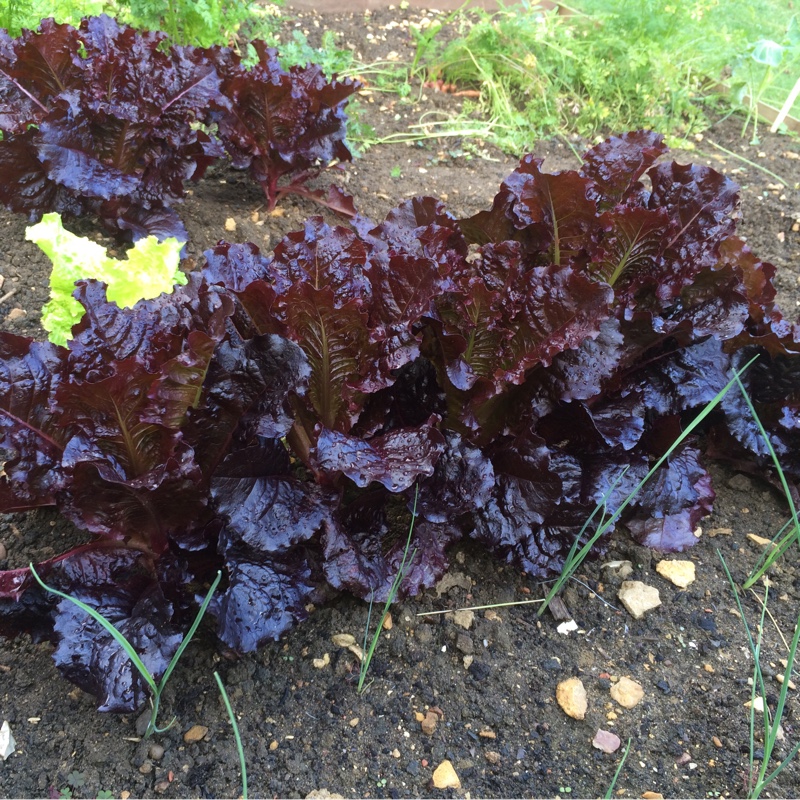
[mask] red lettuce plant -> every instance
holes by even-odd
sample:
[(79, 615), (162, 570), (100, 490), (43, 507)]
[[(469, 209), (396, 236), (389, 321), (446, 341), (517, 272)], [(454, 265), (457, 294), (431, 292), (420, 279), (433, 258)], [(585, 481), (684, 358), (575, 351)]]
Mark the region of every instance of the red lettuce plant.
[[(610, 515), (677, 437), (685, 419), (707, 404), (729, 380), (731, 365), (757, 349), (761, 355), (756, 395), (776, 442), (789, 451), (795, 435), (798, 389), (795, 332), (773, 304), (772, 266), (759, 262), (734, 235), (736, 187), (708, 167), (654, 163), (665, 150), (660, 136), (642, 131), (611, 139), (587, 152), (582, 170), (548, 174), (529, 156), (501, 187), (491, 209), (458, 221), (435, 198), (416, 198), (400, 205), (379, 225), (357, 216), (352, 228), (332, 227), (314, 217), (267, 256), (251, 245), (218, 244), (186, 286), (124, 311), (106, 300), (102, 284), (80, 283), (75, 295), (87, 311), (67, 349), (0, 333), (0, 446), (3, 452), (0, 511), (21, 511), (51, 504), (92, 538), (86, 544), (38, 565), (51, 584), (95, 605), (133, 636), (157, 674), (169, 659), (187, 623), (197, 587), (223, 566), (227, 579), (212, 608), (221, 641), (237, 651), (250, 651), (305, 617), (307, 604), (336, 589), (367, 598), (385, 597), (402, 559), (406, 539), (388, 524), (397, 503), (410, 505), (418, 486), (418, 513), (411, 548), (417, 552), (402, 585), (410, 595), (432, 585), (447, 567), (447, 546), (466, 534), (538, 577), (557, 571), (596, 504), (605, 498)], [(63, 604), (50, 606), (24, 567), (0, 574), (0, 629), (29, 629), (54, 638), (56, 662), (68, 677), (98, 695), (105, 709), (134, 709), (144, 694), (113, 642)], [(668, 551), (688, 548), (697, 522), (710, 511), (714, 496), (697, 437), (681, 445), (620, 516), (636, 540)], [(732, 398), (715, 420), (717, 435), (758, 459), (755, 428)]]
[(271, 211), (286, 194), (297, 194), (309, 197), (347, 216), (356, 214), (352, 198), (333, 185), (326, 191), (311, 188), (306, 184), (333, 163), (348, 162), (352, 157), (345, 141), (347, 119), (344, 109), (348, 99), (361, 85), (352, 79), (328, 81), (319, 65), (293, 66), (286, 72), (279, 64), (276, 50), (267, 47), (263, 41), (254, 41), (253, 45), (258, 59), (255, 64), (245, 67), (237, 55), (228, 50), (215, 50), (217, 67), (223, 79), (222, 92), (227, 101), (211, 114), (210, 119), (216, 123), (219, 137), (235, 167), (248, 169), (253, 179), (261, 185)]
[(210, 163), (224, 152), (198, 125), (219, 97), (220, 78), (207, 50), (189, 47), (162, 48), (165, 34), (136, 31), (104, 16), (84, 19), (78, 29), (44, 19), (38, 32), (25, 31), (18, 39), (0, 38), (0, 100), (4, 110), (0, 117), (0, 203), (36, 219), (46, 212), (98, 215), (111, 230), (187, 239), (186, 232), (170, 204), (183, 198), (185, 179), (199, 179)]
[[(184, 181), (201, 179), (208, 166), (227, 151), (236, 167), (247, 168), (263, 187), (271, 208), (287, 192), (310, 196), (349, 216), (355, 213), (351, 199), (332, 186), (326, 194), (305, 184), (333, 161), (349, 161), (351, 156), (345, 142), (346, 100), (359, 86), (355, 81), (327, 81), (316, 65), (282, 71), (273, 52), (256, 41), (259, 63), (247, 70), (237, 55), (225, 48), (164, 47), (165, 34), (137, 31), (104, 16), (84, 19), (78, 29), (44, 20), (38, 32), (26, 31), (15, 40), (0, 30), (0, 203), (35, 220), (50, 211), (76, 215), (94, 214), (115, 234), (173, 236), (185, 242), (188, 236), (172, 205), (184, 198)], [(202, 130), (204, 125), (218, 127), (219, 139)]]

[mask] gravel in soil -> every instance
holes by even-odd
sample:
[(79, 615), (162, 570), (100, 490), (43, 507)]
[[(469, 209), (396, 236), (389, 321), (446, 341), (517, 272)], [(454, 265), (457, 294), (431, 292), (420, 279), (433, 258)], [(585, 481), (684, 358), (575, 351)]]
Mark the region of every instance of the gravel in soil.
[[(751, 570), (762, 547), (747, 534), (771, 538), (788, 515), (776, 491), (715, 465), (717, 506), (687, 558), (695, 564), (696, 579), (682, 590), (656, 571), (662, 557), (617, 533), (603, 561), (586, 563), (563, 595), (578, 629), (562, 635), (550, 614), (537, 618), (534, 605), (509, 606), (458, 615), (417, 616), (420, 612), (529, 600), (542, 593), (517, 568), (494, 561), (471, 542), (454, 547), (446, 586), (395, 606), (371, 667), (369, 688), (359, 696), (357, 656), (331, 639), (338, 633), (362, 639), (367, 605), (342, 596), (284, 638), (241, 660), (217, 649), (208, 630), (189, 647), (164, 696), (164, 718), (176, 716), (174, 728), (150, 741), (138, 740), (135, 717), (97, 714), (92, 698), (61, 679), (50, 659), (50, 644), (0, 640), (0, 716), (9, 722), (18, 748), (0, 767), (0, 796), (97, 796), (103, 789), (118, 797), (237, 797), (242, 790), (233, 735), (211, 673), (220, 671), (239, 719), (252, 796), (302, 797), (318, 789), (350, 797), (458, 796), (519, 797), (605, 795), (624, 748), (607, 754), (592, 744), (599, 729), (631, 741), (630, 755), (616, 785), (619, 797), (659, 791), (669, 798), (746, 795), (750, 661), (739, 617), (716, 553), (719, 548), (739, 581)], [(742, 188), (742, 232), (757, 255), (776, 264), (779, 299), (790, 317), (800, 302), (798, 291), (800, 149), (793, 139), (767, 135), (758, 147), (747, 146), (734, 119), (714, 126), (691, 152), (672, 152), (676, 160), (706, 163), (738, 180)], [(361, 212), (377, 220), (399, 201), (414, 194), (436, 194), (459, 216), (485, 208), (517, 160), (488, 146), (450, 141), (374, 147), (336, 178), (355, 196)], [(259, 190), (241, 173), (219, 167), (194, 187), (180, 211), (189, 229), (193, 259), (218, 240), (252, 241), (267, 250), (320, 208), (291, 197), (272, 215), (266, 214)], [(24, 238), (25, 220), (0, 211), (0, 274), (4, 275), (3, 327), (15, 333), (41, 336), (38, 311), (47, 298), (48, 261)], [(298, 24), (315, 36), (330, 26), (367, 59), (412, 51), (406, 20), (418, 21), (421, 13), (410, 10), (320, 17), (312, 12), (297, 16)], [(0, 519), (0, 568), (15, 567), (62, 550), (79, 535), (48, 511)], [(770, 704), (779, 692), (780, 660), (800, 609), (800, 574), (790, 558), (772, 572), (763, 660)], [(383, 134), (399, 130), (427, 110), (457, 111), (459, 100), (427, 92), (411, 105), (374, 93), (361, 96), (366, 120)], [(623, 580), (639, 581), (658, 590), (661, 604), (636, 621), (616, 599)], [(583, 720), (567, 717), (556, 701), (557, 685), (578, 677), (586, 690), (587, 709)], [(576, 159), (565, 142), (537, 142), (532, 147), (550, 170), (576, 167)], [(784, 756), (800, 736), (796, 691), (791, 691), (777, 756)], [(783, 772), (766, 796), (798, 797), (800, 772), (796, 761)], [(642, 698), (629, 708), (615, 701), (610, 690), (626, 677), (641, 687)], [(712, 146), (712, 141), (779, 175), (786, 183)], [(752, 594), (744, 597), (744, 610), (755, 620), (760, 607)], [(631, 570), (602, 568), (612, 560), (629, 561)], [(72, 227), (102, 240), (87, 221)]]

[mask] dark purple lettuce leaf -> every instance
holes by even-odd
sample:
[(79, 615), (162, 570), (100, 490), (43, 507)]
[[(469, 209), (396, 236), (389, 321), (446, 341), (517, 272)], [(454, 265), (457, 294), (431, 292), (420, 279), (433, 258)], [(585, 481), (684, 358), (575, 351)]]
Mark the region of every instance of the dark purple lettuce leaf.
[(131, 477), (116, 469), (96, 451), (81, 452), (79, 448), (84, 442), (77, 438), (78, 445), (70, 444), (65, 452), (64, 467), (67, 478), (58, 498), (60, 511), (76, 525), (99, 536), (126, 541), (156, 554), (165, 553), (171, 539), (179, 543), (183, 534), (201, 514), (207, 502), (203, 484), (203, 476), (195, 462), (192, 450), (185, 446), (177, 446), (163, 461), (147, 471)]
[(647, 172), (653, 185), (648, 205), (650, 209), (664, 209), (677, 226), (677, 231), (670, 236), (660, 261), (659, 276), (656, 294), (660, 301), (670, 301), (704, 269), (715, 267), (718, 263), (722, 242), (735, 231), (735, 222), (732, 215), (738, 203), (738, 187), (730, 179), (707, 167), (700, 165), (681, 165), (674, 162), (655, 166)]
[(533, 405), (541, 417), (559, 403), (577, 400), (588, 400), (600, 394), (606, 381), (614, 374), (626, 354), (624, 346), (625, 338), (615, 317), (609, 317), (600, 323), (598, 336), (584, 340), (579, 347), (559, 353), (548, 368), (537, 370), (528, 377), (529, 388), (535, 392)]
[(564, 497), (566, 487), (560, 476), (551, 467), (550, 452), (543, 440), (532, 434), (512, 441), (499, 451), (493, 461), (496, 480), (492, 495), (484, 507), (474, 514), (474, 528), (470, 534), (487, 546), (489, 550), (505, 560), (520, 562), (525, 570), (538, 577), (545, 575), (549, 570), (558, 569), (571, 543), (549, 535), (543, 526)]
[(432, 415), (444, 416), (446, 409), (446, 396), (437, 381), (436, 369), (428, 359), (420, 357), (398, 369), (395, 381), (391, 386), (369, 395), (357, 422), (350, 434), (368, 438), (400, 428), (409, 428), (422, 426)]
[(677, 233), (677, 227), (663, 208), (650, 209), (639, 207), (618, 206), (602, 215), (603, 237), (598, 253), (589, 268), (603, 280), (615, 288), (615, 294), (624, 297), (634, 296), (644, 287), (658, 285), (660, 278), (660, 260), (671, 236)]
[(308, 364), (301, 350), (291, 342), (274, 335), (259, 335), (245, 341), (233, 335), (217, 347), (209, 365), (198, 407), (189, 409), (183, 431), (187, 442), (194, 448), (197, 460), (206, 476), (213, 474), (236, 442), (247, 443), (256, 435), (268, 438), (279, 438), (287, 434), (294, 422), (287, 403), (291, 394), (303, 395), (309, 374)]
[(351, 436), (326, 428), (320, 430), (312, 456), (315, 466), (324, 475), (343, 474), (361, 488), (366, 488), (371, 482), (377, 482), (393, 493), (403, 492), (412, 486), (419, 476), (433, 475), (435, 463), (443, 452), (445, 439), (433, 425), (439, 420), (433, 418), (418, 428), (400, 428), (370, 439), (363, 439)]
[[(173, 606), (166, 600), (158, 578), (148, 558), (136, 550), (107, 548), (103, 550), (89, 550), (61, 562), (50, 576), (50, 581), (55, 587), (93, 607), (118, 629), (134, 647), (148, 670), (158, 680), (183, 639), (183, 631), (173, 620)], [(55, 613), (54, 630), (55, 649), (53, 655), (57, 668), (66, 678), (97, 698), (99, 711), (134, 712), (149, 698), (147, 686), (125, 652), (110, 635), (84, 611), (67, 600), (60, 600)]]
[(108, 376), (112, 362), (133, 358), (149, 372), (157, 372), (170, 362), (184, 355), (198, 352), (200, 338), (221, 341), (226, 335), (226, 320), (233, 312), (233, 301), (202, 282), (196, 274), (190, 274), (187, 285), (175, 287), (174, 292), (149, 300), (141, 300), (132, 307), (122, 309), (115, 303), (107, 300), (105, 284), (95, 281), (77, 281), (74, 297), (84, 306), (85, 314), (74, 328), (69, 350), (71, 374), (92, 380)]
[(387, 560), (387, 573), (388, 583), (380, 593), (376, 593), (373, 598), (377, 602), (383, 602), (392, 583), (402, 567), (404, 576), (397, 591), (403, 596), (416, 596), (426, 589), (433, 588), (447, 571), (450, 564), (445, 552), (451, 545), (462, 538), (462, 533), (459, 527), (447, 521), (438, 524), (418, 519), (415, 524), (405, 561), (403, 561), (405, 550), (406, 539), (401, 537), (397, 545), (390, 549)]
[(483, 211), (468, 219), (459, 222), (468, 242), (477, 244), (496, 243), (512, 240), (519, 241), (523, 252), (537, 257), (537, 263), (551, 263), (576, 266), (588, 260), (591, 245), (600, 234), (596, 203), (588, 195), (592, 182), (572, 170), (551, 174), (540, 171), (542, 160), (529, 155), (524, 157), (519, 166), (503, 183), (490, 211)]
[(204, 262), (202, 272), (203, 277), (209, 284), (220, 284), (235, 293), (243, 292), (252, 282), (271, 279), (268, 269), (271, 259), (263, 255), (257, 246), (251, 243), (235, 244), (220, 242), (213, 248), (204, 252)]
[(307, 605), (315, 589), (312, 569), (299, 551), (293, 551), (280, 557), (254, 555), (249, 551), (241, 553), (231, 547), (225, 554), (229, 572), (229, 584), (227, 590), (208, 608), (218, 619), (217, 634), (222, 641), (237, 652), (246, 653), (253, 651), (268, 641), (277, 639), (289, 629), (308, 616)]
[(56, 493), (63, 483), (60, 464), (67, 433), (52, 402), (53, 395), (67, 375), (66, 350), (49, 343), (41, 343), (0, 331), (0, 456), (3, 462), (0, 480), (0, 508), (3, 512), (22, 511), (41, 506), (54, 504)]
[(694, 281), (683, 289), (677, 302), (662, 315), (654, 320), (654, 327), (665, 333), (675, 333), (682, 339), (688, 332), (694, 340), (711, 335), (723, 340), (735, 339), (746, 327), (750, 313), (750, 306), (741, 279), (730, 266), (713, 270), (705, 270), (695, 277)]
[[(409, 541), (408, 528), (403, 528), (399, 520), (407, 518), (410, 527), (411, 518), (394, 510), (389, 515), (388, 494), (380, 487), (371, 489), (340, 510), (338, 525), (330, 529), (324, 538), (324, 567), (326, 580), (336, 589), (348, 591), (365, 600), (380, 603), (387, 599), (392, 585), (403, 565), (404, 577), (399, 586), (399, 595), (413, 595), (434, 585), (449, 567), (445, 549), (461, 537), (460, 529), (448, 523), (436, 524), (417, 518)], [(406, 495), (408, 511), (414, 506), (409, 491)], [(394, 521), (390, 527), (389, 517)]]
[(363, 394), (358, 387), (372, 363), (378, 347), (370, 342), (366, 316), (357, 300), (352, 299), (341, 305), (337, 304), (334, 291), (330, 286), (320, 289), (304, 282), (295, 285), (284, 295), (287, 337), (299, 345), (307, 358), (310, 368), (307, 398), (316, 419), (329, 428), (347, 431), (357, 418), (364, 401)]
[(439, 199), (421, 196), (406, 200), (388, 213), (384, 221), (377, 226), (363, 218), (353, 219), (353, 225), (363, 238), (367, 239), (376, 247), (384, 251), (387, 256), (402, 254), (424, 257), (436, 260), (441, 265), (447, 265), (455, 258), (467, 255), (467, 244), (461, 232), (461, 225)]
[(17, 39), (6, 41), (0, 48), (0, 130), (5, 134), (22, 134), (32, 125), (36, 125), (43, 119), (60, 93), (80, 83), (81, 73), (79, 53), (80, 41), (78, 32), (71, 26), (64, 24), (56, 24), (53, 19), (44, 19), (40, 24), (38, 31), (25, 30)]
[(709, 403), (723, 390), (730, 379), (729, 359), (723, 351), (721, 342), (713, 336), (687, 347), (675, 348), (668, 340), (663, 348), (648, 351), (646, 366), (626, 376), (626, 387), (637, 388), (645, 406), (651, 414), (668, 415), (679, 413), (688, 409), (702, 407)]
[[(559, 353), (580, 346), (585, 339), (597, 336), (603, 321), (608, 317), (612, 293), (608, 287), (569, 267), (555, 264), (526, 270), (519, 246), (511, 241), (500, 245), (486, 245), (480, 258), (475, 261), (475, 275), (457, 276), (459, 293), (447, 295), (436, 305), (446, 336), (459, 336), (467, 343), (463, 355), (459, 356), (475, 379), (481, 378), (492, 386), (489, 394), (498, 394), (508, 383), (521, 384), (528, 370), (537, 365), (548, 366)], [(448, 376), (455, 368), (448, 365)]]
[[(623, 518), (624, 523), (637, 543), (665, 552), (681, 552), (696, 544), (694, 532), (701, 519), (711, 513), (715, 494), (712, 488), (710, 475), (700, 462), (700, 454), (691, 439), (679, 447), (666, 462), (645, 484), (632, 502), (631, 509)], [(645, 460), (634, 462), (622, 480), (617, 491), (618, 496), (633, 489), (644, 478), (651, 465)], [(676, 425), (674, 431), (681, 431)]]
[[(738, 351), (732, 359), (732, 367), (740, 370), (752, 357), (757, 357), (740, 379), (769, 437), (770, 442), (783, 469), (796, 480), (800, 474), (800, 369), (797, 357), (784, 354), (770, 355), (763, 349), (751, 346)], [(755, 455), (761, 467), (771, 470), (773, 465), (767, 444), (739, 388), (735, 385), (721, 402), (727, 430), (751, 458)], [(741, 455), (727, 448), (720, 454), (728, 457)]]
[(333, 495), (314, 484), (291, 476), (289, 453), (280, 440), (266, 440), (230, 454), (211, 480), (211, 495), (217, 511), (224, 518), (224, 537), (228, 541), (246, 546), (260, 553), (277, 555), (300, 543), (307, 541), (332, 524)]
[(429, 522), (439, 524), (454, 522), (459, 516), (482, 508), (488, 500), (494, 487), (495, 477), (491, 461), (476, 447), (469, 444), (458, 433), (446, 432), (444, 450), (435, 465), (433, 475), (421, 481), (417, 505), (421, 516)]
[(160, 242), (171, 237), (183, 242), (188, 241), (189, 235), (177, 212), (160, 201), (151, 201), (147, 208), (127, 197), (120, 198), (116, 197), (106, 201), (91, 205), (92, 209), (109, 232), (118, 238), (135, 241), (154, 235)]
[[(353, 300), (360, 305), (369, 304), (371, 293), (371, 283), (364, 275), (369, 251), (365, 243), (353, 232), (341, 226), (330, 227), (318, 216), (306, 220), (303, 230), (287, 234), (276, 247), (267, 267), (267, 279), (274, 284), (277, 295), (283, 298), (291, 287), (306, 283), (317, 290), (330, 287), (333, 291), (335, 308), (343, 307)], [(279, 308), (284, 309), (291, 303), (286, 299)]]
[(621, 203), (639, 205), (645, 195), (644, 188), (639, 179), (667, 149), (662, 135), (651, 131), (642, 130), (612, 137), (590, 149), (583, 157), (584, 163), (580, 174), (591, 181), (593, 185), (589, 188), (589, 197), (596, 201), (600, 210), (605, 210)]
[(229, 588), (214, 601), (212, 611), (218, 618), (218, 633), (223, 642), (239, 652), (250, 652), (268, 640), (275, 639), (307, 615), (305, 607), (319, 580), (303, 553), (302, 545), (334, 527), (333, 514), (333, 496), (312, 483), (301, 481), (291, 476), (289, 456), (280, 440), (267, 440), (238, 451), (227, 458), (213, 478), (211, 491), (217, 510), (225, 522), (219, 544), (229, 572)]
[(4, 136), (0, 144), (0, 202), (13, 212), (26, 214), (31, 217), (35, 217), (44, 212), (53, 211), (78, 215), (84, 212), (88, 205), (69, 190), (60, 186), (50, 179), (38, 157), (36, 142), (39, 136), (39, 131), (33, 128), (21, 134)]

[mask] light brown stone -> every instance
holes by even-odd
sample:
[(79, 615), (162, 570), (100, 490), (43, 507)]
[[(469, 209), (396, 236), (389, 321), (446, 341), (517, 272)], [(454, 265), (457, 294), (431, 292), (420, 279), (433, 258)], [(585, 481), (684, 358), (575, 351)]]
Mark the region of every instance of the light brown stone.
[(639, 581), (624, 581), (621, 586), (618, 595), (619, 600), (629, 613), (636, 619), (641, 619), (649, 611), (661, 605), (660, 596), (657, 589)]
[(685, 589), (695, 581), (696, 575), (695, 565), (692, 561), (686, 560), (662, 560), (656, 566), (656, 571), (676, 586), (680, 588)]
[(474, 611), (466, 609), (454, 611), (453, 614), (453, 622), (458, 626), (468, 631), (472, 626), (474, 621), (475, 615)]
[(585, 688), (580, 679), (576, 678), (571, 678), (559, 683), (556, 690), (556, 699), (559, 705), (566, 714), (575, 719), (584, 720), (588, 707), (588, 702)]
[(610, 690), (611, 697), (620, 705), (629, 709), (634, 708), (644, 698), (644, 691), (641, 685), (637, 682), (627, 677), (622, 677), (620, 681), (612, 686)]
[(434, 788), (441, 789), (454, 788), (456, 789), (461, 788), (461, 783), (452, 763), (448, 760), (444, 760), (435, 770), (432, 777)]
[(209, 730), (206, 726), (198, 725), (194, 725), (185, 733), (183, 738), (186, 743), (195, 743), (200, 741), (205, 738)]
[(427, 735), (431, 735), (435, 732), (439, 719), (438, 715), (432, 711), (428, 711), (425, 717), (421, 720), (420, 725), (423, 733)]

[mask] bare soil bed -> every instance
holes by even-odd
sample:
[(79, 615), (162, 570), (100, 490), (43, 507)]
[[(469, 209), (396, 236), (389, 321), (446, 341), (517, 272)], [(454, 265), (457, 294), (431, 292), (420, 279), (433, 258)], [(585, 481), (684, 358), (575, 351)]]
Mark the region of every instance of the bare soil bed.
[[(473, 543), (453, 548), (447, 586), (396, 605), (371, 669), (372, 684), (362, 695), (356, 694), (356, 656), (332, 643), (333, 634), (363, 635), (367, 606), (343, 595), (284, 638), (243, 659), (219, 651), (209, 628), (189, 647), (167, 690), (163, 713), (176, 716), (176, 725), (164, 735), (140, 742), (135, 717), (96, 714), (92, 698), (64, 681), (53, 666), (48, 643), (0, 640), (0, 719), (10, 721), (18, 751), (0, 766), (0, 795), (10, 797), (97, 797), (102, 790), (116, 797), (237, 797), (241, 790), (235, 743), (211, 673), (219, 670), (239, 717), (252, 796), (305, 797), (317, 789), (350, 797), (603, 797), (622, 754), (603, 754), (590, 744), (599, 727), (631, 740), (631, 753), (616, 786), (616, 795), (636, 798), (649, 790), (670, 797), (734, 797), (746, 794), (750, 660), (742, 626), (716, 552), (720, 548), (738, 581), (750, 571), (760, 551), (746, 534), (772, 537), (788, 516), (785, 504), (771, 487), (717, 465), (713, 471), (719, 499), (695, 546), (686, 556), (696, 563), (697, 579), (685, 590), (679, 590), (654, 571), (661, 555), (635, 545), (622, 530), (615, 534), (608, 555), (584, 566), (563, 597), (579, 628), (564, 636), (549, 613), (537, 619), (534, 605), (519, 605), (478, 612), (467, 629), (448, 616), (417, 617), (418, 612), (527, 600), (543, 592), (516, 568), (493, 560)], [(792, 317), (800, 303), (798, 261), (800, 254), (800, 147), (794, 139), (766, 134), (758, 147), (739, 138), (739, 121), (730, 119), (712, 127), (693, 151), (673, 151), (676, 161), (708, 163), (741, 184), (741, 232), (758, 256), (775, 264), (782, 308)], [(354, 195), (361, 213), (378, 220), (404, 197), (437, 194), (458, 217), (486, 208), (517, 159), (489, 147), (450, 140), (374, 147), (336, 178)], [(189, 255), (194, 258), (220, 239), (251, 241), (268, 250), (320, 208), (292, 197), (267, 216), (259, 189), (243, 174), (220, 166), (195, 187), (180, 210), (191, 237)], [(47, 298), (48, 260), (24, 238), (26, 220), (0, 211), (0, 273), (12, 294), (0, 308), (5, 330), (40, 337), (39, 310)], [(418, 11), (391, 10), (364, 15), (299, 15), (296, 23), (313, 36), (330, 27), (367, 60), (412, 52), (406, 21), (421, 18)], [(789, 640), (800, 608), (800, 573), (793, 555), (773, 570), (763, 661), (773, 702), (785, 647), (778, 630)], [(0, 568), (18, 567), (61, 551), (73, 532), (50, 513), (0, 518), (0, 539), (7, 552)], [(403, 105), (393, 96), (363, 94), (364, 118), (381, 134), (401, 130), (425, 111), (458, 109), (458, 99), (424, 90), (415, 104)], [(634, 578), (659, 589), (662, 605), (637, 622), (617, 602), (618, 580), (601, 566), (612, 559), (630, 559)], [(555, 702), (555, 685), (571, 675), (583, 679), (590, 707), (583, 721), (567, 718)], [(568, 145), (559, 141), (531, 143), (551, 171), (578, 165)], [(613, 702), (608, 689), (624, 675), (641, 683), (645, 698), (629, 711)], [(766, 796), (800, 796), (800, 761), (785, 770)], [(797, 692), (791, 691), (780, 754), (785, 754), (800, 735)], [(462, 789), (432, 789), (432, 772), (445, 758), (453, 762)], [(200, 741), (188, 743), (183, 735), (197, 724), (209, 729)], [(714, 147), (713, 142), (769, 170), (785, 182)], [(424, 733), (419, 719), (434, 710), (434, 732)], [(755, 620), (759, 606), (749, 594), (744, 608)], [(97, 235), (89, 223), (81, 222), (74, 230)]]

